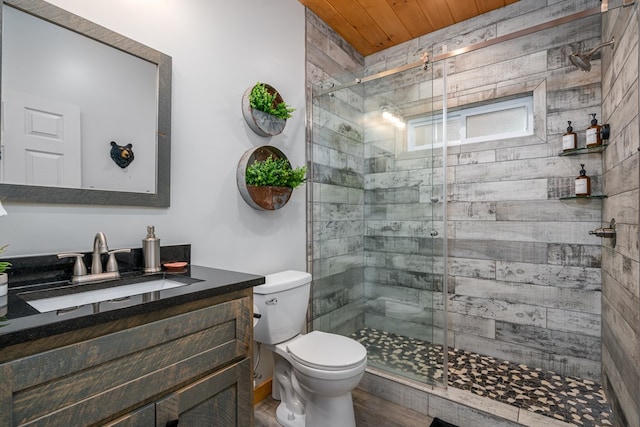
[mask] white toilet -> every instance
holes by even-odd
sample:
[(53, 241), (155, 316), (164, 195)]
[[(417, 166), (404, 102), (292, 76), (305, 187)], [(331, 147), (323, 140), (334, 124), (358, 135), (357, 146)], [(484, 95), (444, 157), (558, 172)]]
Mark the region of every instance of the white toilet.
[(266, 276), (266, 284), (254, 287), (254, 303), (261, 316), (254, 328), (254, 338), (274, 354), (274, 373), (272, 395), (281, 402), (277, 409), (276, 417), (278, 422), (285, 427), (324, 427), (329, 426), (356, 427), (351, 392), (363, 377), (367, 362), (366, 348), (354, 340), (343, 336), (317, 331), (301, 334), (305, 321), (310, 292), (311, 276), (308, 272), (286, 271)]

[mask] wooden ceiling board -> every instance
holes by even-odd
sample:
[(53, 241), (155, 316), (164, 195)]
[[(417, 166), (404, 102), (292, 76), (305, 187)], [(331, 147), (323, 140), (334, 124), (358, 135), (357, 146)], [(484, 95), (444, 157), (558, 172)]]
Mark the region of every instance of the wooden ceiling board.
[(391, 40), (395, 42), (403, 42), (414, 38), (410, 32), (407, 29), (404, 24), (386, 0), (357, 0), (358, 2), (372, 19), (377, 23), (389, 38)]
[(317, 15), (361, 54), (366, 56), (415, 38), (518, 1), (519, 0), (298, 0)]
[(454, 18), (456, 23), (469, 19), (480, 14), (477, 6), (475, 1), (471, 0), (458, 1), (454, 0), (445, 1)]
[(339, 34), (360, 53), (366, 56), (381, 50), (371, 44), (356, 30), (352, 27), (336, 9), (325, 0), (300, 0), (300, 3), (311, 10), (334, 30)]
[(452, 25), (456, 22), (453, 15), (450, 10), (447, 3), (453, 0), (431, 0), (427, 1), (421, 0), (418, 3), (424, 14), (435, 29), (440, 29)]
[(479, 12), (479, 14), (483, 14), (488, 12), (505, 6), (505, 0), (476, 0), (476, 6)]
[(340, 0), (327, 0), (346, 20), (357, 31), (372, 45), (376, 48), (380, 50), (384, 49), (393, 45), (392, 40), (388, 40), (387, 36), (375, 20), (367, 14), (366, 10), (356, 1), (352, 0), (348, 1)]
[(394, 13), (398, 16), (413, 38), (417, 38), (425, 33), (425, 29), (428, 33), (434, 31), (438, 28), (432, 24), (425, 16), (416, 0), (387, 0)]

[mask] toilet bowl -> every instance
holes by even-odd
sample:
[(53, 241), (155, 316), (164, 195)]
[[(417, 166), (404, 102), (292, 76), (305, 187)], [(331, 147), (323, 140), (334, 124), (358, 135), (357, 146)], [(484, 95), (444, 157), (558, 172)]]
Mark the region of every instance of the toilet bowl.
[(311, 275), (303, 272), (288, 271), (266, 276), (266, 284), (254, 287), (254, 301), (261, 313), (261, 317), (254, 330), (255, 340), (264, 344), (266, 348), (274, 353), (273, 397), (282, 401), (276, 412), (276, 420), (285, 427), (316, 427), (327, 426), (356, 427), (351, 392), (363, 377), (367, 363), (366, 348), (356, 341), (340, 335), (317, 331), (301, 334), (305, 319), (310, 287)]

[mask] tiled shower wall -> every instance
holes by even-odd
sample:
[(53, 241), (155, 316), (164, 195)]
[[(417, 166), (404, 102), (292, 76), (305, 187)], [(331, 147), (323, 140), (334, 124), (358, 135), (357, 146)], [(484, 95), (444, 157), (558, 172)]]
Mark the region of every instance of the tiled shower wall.
[[(602, 154), (560, 157), (562, 133), (571, 119), (583, 146), (591, 112), (601, 117), (600, 59), (596, 54), (591, 73), (583, 73), (571, 65), (567, 56), (575, 49), (587, 50), (601, 42), (601, 16), (595, 15), (447, 60), (447, 94), (449, 109), (517, 95), (534, 93), (536, 135), (448, 149), (447, 190), (449, 220), (445, 227), (449, 242), (449, 325), (449, 345), (572, 375), (597, 379), (600, 374), (600, 240), (587, 232), (601, 226), (601, 201), (593, 200), (582, 203), (557, 200), (573, 193), (573, 183), (582, 162), (592, 179), (594, 193), (602, 193)], [(402, 152), (402, 138), (381, 129), (378, 119), (372, 120), (383, 100), (410, 107), (408, 115), (418, 114), (420, 108), (442, 108), (442, 65), (433, 64), (433, 79), (400, 79), (398, 89), (384, 90), (384, 81), (360, 89), (338, 91), (333, 99), (320, 100), (312, 118), (314, 132), (324, 133), (313, 143), (313, 328), (349, 333), (368, 321), (367, 326), (401, 328), (406, 335), (423, 333), (425, 315), (387, 316), (374, 305), (364, 310), (363, 296), (379, 296), (387, 284), (393, 287), (393, 299), (415, 304), (416, 277), (426, 277), (413, 260), (426, 259), (424, 249), (411, 250), (429, 240), (428, 234), (437, 224), (424, 217), (424, 209), (439, 209), (429, 204), (430, 194), (409, 195), (411, 188), (394, 200), (383, 197), (387, 188), (403, 186), (425, 171), (422, 166), (438, 166), (437, 162)], [(598, 0), (522, 0), (504, 8), (367, 57), (365, 75), (417, 61), (424, 50), (438, 55), (445, 44), (450, 51), (601, 5)], [(362, 60), (309, 12), (308, 34), (310, 81), (316, 81), (357, 69)], [(388, 225), (375, 224), (381, 219), (367, 215), (391, 212)], [(445, 266), (434, 262), (435, 283)], [(436, 184), (442, 180), (436, 173), (427, 178)]]
[(603, 217), (603, 227), (614, 217), (617, 224), (617, 237), (615, 248), (610, 240), (603, 240), (602, 273), (603, 281), (602, 316), (603, 320), (602, 341), (603, 384), (616, 418), (616, 426), (640, 426), (640, 329), (639, 214), (640, 210), (639, 193), (640, 170), (639, 165), (640, 149), (639, 134), (638, 51), (639, 29), (638, 3), (630, 7), (620, 7), (620, 2), (609, 2), (611, 6), (617, 3), (603, 18), (603, 40), (607, 41), (614, 37), (616, 43), (613, 57), (609, 56), (603, 62), (603, 117), (611, 124), (612, 136), (609, 146), (604, 154), (604, 189), (608, 197), (604, 202)]
[[(449, 256), (448, 345), (589, 379), (600, 377), (600, 240), (588, 233), (601, 225), (601, 201), (559, 201), (559, 197), (573, 195), (573, 183), (582, 162), (591, 176), (594, 193), (601, 193), (602, 154), (560, 157), (562, 135), (569, 119), (579, 132), (580, 143), (584, 145), (584, 131), (589, 125), (589, 113), (600, 115), (601, 99), (599, 61), (594, 61), (591, 73), (580, 72), (567, 60), (573, 49), (589, 49), (600, 42), (600, 15), (595, 15), (446, 60), (448, 109), (533, 93), (535, 132), (532, 136), (448, 148), (447, 180)], [(526, 0), (365, 58), (366, 74), (421, 59), (422, 51), (433, 48), (432, 57), (441, 52), (443, 44), (452, 50), (600, 5), (599, 1), (574, 1), (546, 2)], [(371, 251), (386, 252), (380, 259), (388, 269), (389, 260), (400, 260), (397, 274), (367, 274), (366, 289), (380, 286), (381, 278), (392, 277), (384, 286), (394, 286), (396, 299), (403, 283), (394, 279), (418, 269), (422, 239), (428, 238), (432, 225), (420, 216), (430, 209), (429, 198), (433, 192), (427, 185), (424, 192), (396, 202), (365, 197), (365, 213), (373, 209), (404, 213), (379, 232), (365, 214), (365, 240), (367, 260), (375, 260)], [(398, 149), (397, 135), (388, 141), (386, 153), (379, 133), (365, 126), (365, 154), (368, 165), (377, 165), (365, 178), (367, 192), (405, 184), (408, 176), (421, 183), (420, 158)], [(365, 117), (372, 117), (382, 103), (391, 101), (410, 117), (429, 109), (430, 83), (402, 76), (389, 83), (387, 91), (366, 88)], [(424, 333), (425, 327), (391, 319), (385, 322), (404, 334)], [(434, 64), (434, 109), (441, 108), (442, 69)], [(404, 303), (415, 303), (414, 285), (406, 284)], [(397, 237), (406, 237), (405, 246), (398, 252)], [(376, 248), (366, 245), (375, 236)], [(419, 250), (412, 252), (405, 250), (411, 245)], [(429, 153), (425, 153), (424, 163), (429, 163)], [(436, 262), (435, 273), (443, 271)], [(376, 325), (385, 323), (376, 318)]]

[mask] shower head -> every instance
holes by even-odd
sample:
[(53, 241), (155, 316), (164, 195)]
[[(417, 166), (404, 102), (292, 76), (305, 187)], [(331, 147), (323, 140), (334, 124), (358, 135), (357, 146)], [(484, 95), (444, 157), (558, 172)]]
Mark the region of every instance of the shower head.
[(583, 54), (572, 53), (569, 57), (569, 58), (573, 65), (586, 72), (590, 71), (591, 68), (590, 57), (587, 57), (587, 55)]
[(569, 55), (569, 59), (573, 65), (586, 72), (590, 71), (591, 67), (591, 62), (590, 64), (591, 57), (594, 53), (603, 47), (609, 46), (613, 49), (615, 42), (613, 38), (608, 42), (602, 43), (585, 54), (573, 53)]

